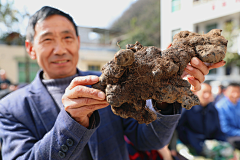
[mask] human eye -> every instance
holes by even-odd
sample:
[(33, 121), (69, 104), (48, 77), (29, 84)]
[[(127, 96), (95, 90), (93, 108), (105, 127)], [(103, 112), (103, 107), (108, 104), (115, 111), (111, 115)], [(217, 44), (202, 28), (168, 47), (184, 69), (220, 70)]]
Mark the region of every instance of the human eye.
[(43, 37), (42, 42), (49, 42), (53, 39), (49, 38), (44, 38)]
[(65, 39), (72, 39), (72, 36), (65, 36)]
[(74, 40), (73, 36), (69, 35), (65, 35), (67, 36), (64, 36), (64, 40), (66, 43), (70, 43), (74, 41)]
[(48, 38), (46, 39), (43, 40), (45, 41), (50, 41), (52, 39)]

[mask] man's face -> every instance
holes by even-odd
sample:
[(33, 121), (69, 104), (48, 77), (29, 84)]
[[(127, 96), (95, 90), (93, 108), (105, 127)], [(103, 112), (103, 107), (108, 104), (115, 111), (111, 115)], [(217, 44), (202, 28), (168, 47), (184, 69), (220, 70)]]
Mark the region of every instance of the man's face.
[(236, 86), (228, 86), (225, 92), (224, 93), (227, 98), (228, 96), (228, 98), (232, 103), (236, 104), (240, 96), (240, 87)]
[(0, 75), (0, 79), (5, 80), (6, 78), (6, 74), (5, 73), (1, 73)]
[(37, 22), (35, 29), (35, 33), (33, 45), (31, 42), (26, 42), (27, 51), (32, 59), (37, 59), (37, 61), (40, 66), (44, 71), (46, 78), (53, 79), (62, 78), (70, 76), (76, 74), (76, 67), (79, 57), (78, 53), (80, 46), (80, 40), (77, 36), (73, 25), (68, 19), (62, 16), (58, 15), (54, 15), (49, 17), (42, 21)]
[(211, 88), (211, 86), (207, 84), (203, 83), (201, 86), (201, 90), (197, 92), (196, 93), (196, 94), (198, 97), (200, 101), (200, 104), (204, 107), (213, 100)]

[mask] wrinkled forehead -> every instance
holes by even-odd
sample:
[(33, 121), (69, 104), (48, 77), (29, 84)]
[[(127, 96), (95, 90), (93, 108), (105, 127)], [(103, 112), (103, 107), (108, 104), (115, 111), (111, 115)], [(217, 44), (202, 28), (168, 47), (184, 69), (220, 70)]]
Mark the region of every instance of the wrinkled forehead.
[(70, 32), (75, 33), (75, 30), (74, 26), (71, 21), (66, 18), (66, 17), (59, 15), (53, 15), (46, 18), (47, 19), (40, 20), (36, 23), (35, 28), (35, 36), (38, 35), (46, 34), (46, 33), (63, 32)]
[(237, 91), (240, 92), (240, 87), (238, 86), (231, 86), (227, 87), (226, 91), (231, 92)]
[(59, 15), (51, 15), (44, 19), (39, 19), (36, 24), (35, 26), (35, 30), (38, 27), (53, 27), (61, 25), (70, 27), (70, 28), (74, 29), (74, 26), (71, 21), (66, 18), (66, 17)]

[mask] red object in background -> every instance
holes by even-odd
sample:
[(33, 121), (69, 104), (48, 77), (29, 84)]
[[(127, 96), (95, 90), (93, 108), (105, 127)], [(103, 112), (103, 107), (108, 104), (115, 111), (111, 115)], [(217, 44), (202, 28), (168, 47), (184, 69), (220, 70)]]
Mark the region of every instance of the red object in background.
[(236, 2), (240, 2), (240, 0), (236, 0)]
[(215, 10), (215, 5), (213, 5), (212, 8), (212, 10)]
[(223, 2), (222, 5), (224, 8), (226, 6), (226, 2)]
[(171, 47), (172, 44), (170, 43), (167, 48), (167, 49)]

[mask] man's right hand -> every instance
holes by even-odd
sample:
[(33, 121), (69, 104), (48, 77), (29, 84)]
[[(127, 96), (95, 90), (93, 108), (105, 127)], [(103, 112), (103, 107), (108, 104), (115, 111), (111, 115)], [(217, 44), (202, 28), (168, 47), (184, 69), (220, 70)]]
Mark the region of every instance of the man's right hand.
[(71, 116), (74, 119), (80, 124), (87, 128), (89, 127), (89, 119), (93, 112), (96, 110), (107, 107), (109, 105), (106, 100), (105, 97), (105, 93), (99, 90), (87, 87), (84, 85), (91, 85), (96, 83), (100, 80), (98, 76), (80, 76), (82, 77), (77, 77), (73, 79), (69, 86), (66, 88), (65, 93), (62, 98), (62, 102), (65, 108), (65, 109)]

